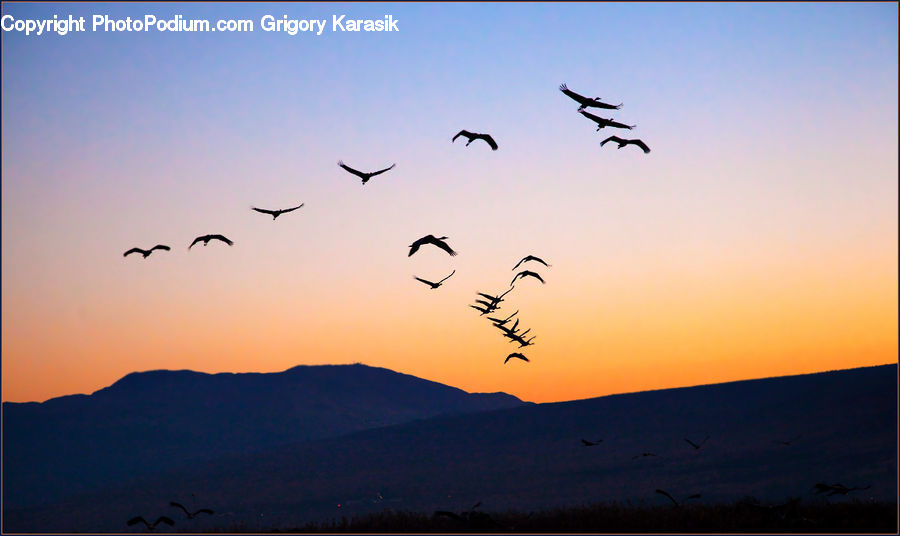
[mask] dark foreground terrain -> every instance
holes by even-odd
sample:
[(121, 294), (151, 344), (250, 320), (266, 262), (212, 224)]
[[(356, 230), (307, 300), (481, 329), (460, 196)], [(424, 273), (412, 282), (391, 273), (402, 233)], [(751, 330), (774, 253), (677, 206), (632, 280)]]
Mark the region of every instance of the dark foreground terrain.
[[(762, 504), (752, 498), (723, 505), (636, 506), (613, 503), (529, 513), (514, 512), (481, 512), (479, 508), (465, 512), (437, 512), (432, 515), (391, 510), (319, 524), (309, 524), (284, 530), (284, 532), (361, 533), (410, 532), (545, 532), (549, 533), (572, 532), (644, 533), (649, 532), (719, 532), (852, 533), (898, 533), (898, 504), (860, 500), (832, 503), (823, 501), (807, 502), (797, 499), (774, 505)], [(238, 526), (222, 529), (230, 532), (257, 532), (249, 527)]]

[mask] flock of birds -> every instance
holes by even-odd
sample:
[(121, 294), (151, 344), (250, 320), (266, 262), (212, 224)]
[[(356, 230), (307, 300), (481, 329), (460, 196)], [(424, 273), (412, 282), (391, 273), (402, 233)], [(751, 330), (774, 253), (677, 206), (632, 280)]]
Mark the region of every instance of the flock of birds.
[[(147, 530), (152, 531), (161, 523), (172, 526), (176, 523), (168, 516), (161, 515), (154, 522), (148, 522), (144, 517), (140, 516), (133, 517), (127, 521), (127, 526), (133, 526), (141, 522), (145, 526)], [(213, 510), (207, 508), (203, 508), (193, 511), (188, 510), (184, 505), (178, 502), (171, 501), (169, 506), (181, 509), (184, 513), (187, 519), (191, 520), (201, 513), (210, 515), (215, 514)]]

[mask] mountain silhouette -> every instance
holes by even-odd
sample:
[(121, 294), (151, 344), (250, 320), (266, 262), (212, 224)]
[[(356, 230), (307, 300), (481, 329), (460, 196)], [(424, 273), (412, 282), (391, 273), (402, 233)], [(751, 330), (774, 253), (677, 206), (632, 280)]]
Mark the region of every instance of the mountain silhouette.
[(359, 365), (298, 366), (279, 373), (230, 373), (208, 374), (184, 370), (160, 370), (132, 373), (90, 395), (63, 396), (40, 403), (3, 403), (4, 507), (39, 504), (143, 474), (224, 455), (251, 452), (293, 442), (318, 439), (445, 414), (460, 414), (520, 406), (524, 402), (505, 393), (473, 394), (448, 386), (386, 369)]
[[(115, 486), (42, 507), (4, 511), (4, 530), (20, 532), (117, 531), (134, 509), (149, 509), (193, 493), (217, 513), (190, 526), (199, 531), (244, 526), (251, 530), (298, 527), (309, 521), (327, 521), (390, 508), (414, 512), (463, 511), (480, 501), (484, 511), (531, 510), (596, 503), (660, 504), (655, 489), (684, 490), (703, 495), (699, 502), (734, 502), (748, 495), (774, 504), (800, 495), (811, 501), (810, 486), (822, 481), (871, 486), (860, 499), (896, 500), (897, 364), (859, 369), (626, 394), (558, 403), (530, 404), (484, 412), (440, 416), (327, 438), (284, 445), (260, 452), (236, 455), (118, 482)], [(685, 434), (712, 436), (700, 451), (685, 447)], [(801, 434), (804, 438), (786, 449), (771, 440)], [(584, 449), (580, 438), (603, 436), (602, 446)], [(634, 463), (633, 454), (651, 450), (661, 456)], [(829, 497), (833, 501), (855, 498)]]

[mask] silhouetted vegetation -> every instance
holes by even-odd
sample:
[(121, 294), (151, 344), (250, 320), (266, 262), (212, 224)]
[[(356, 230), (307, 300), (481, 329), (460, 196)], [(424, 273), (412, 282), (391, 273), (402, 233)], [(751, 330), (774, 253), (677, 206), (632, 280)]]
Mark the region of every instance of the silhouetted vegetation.
[[(527, 513), (512, 511), (498, 513), (474, 510), (457, 515), (448, 512), (418, 513), (391, 510), (321, 523), (312, 523), (299, 527), (287, 528), (282, 532), (337, 532), (360, 533), (391, 532), (544, 532), (548, 533), (581, 532), (637, 533), (650, 532), (710, 532), (810, 533), (827, 532), (858, 533), (897, 533), (897, 504), (859, 500), (839, 503), (814, 502), (805, 503), (798, 499), (775, 505), (765, 505), (749, 498), (730, 504), (711, 505), (699, 504), (641, 506), (627, 504), (611, 503)], [(239, 526), (227, 528), (227, 532), (245, 532)]]

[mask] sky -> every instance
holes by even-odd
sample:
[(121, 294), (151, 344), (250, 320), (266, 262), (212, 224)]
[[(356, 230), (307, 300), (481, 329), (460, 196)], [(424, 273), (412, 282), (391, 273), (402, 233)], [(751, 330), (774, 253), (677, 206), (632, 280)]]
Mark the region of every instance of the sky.
[[(86, 16), (86, 32), (33, 34), (2, 32), (2, 401), (24, 402), (95, 391), (134, 371), (181, 368), (207, 372), (275, 372), (302, 365), (364, 362), (476, 392), (507, 392), (529, 401), (544, 402), (898, 362), (898, 9), (896, 3), (576, 4), (45, 4), (3, 3), (6, 21)], [(478, 292), (501, 293), (509, 287), (515, 263), (532, 253), (552, 265), (528, 264), (547, 281), (519, 280), (497, 314), (519, 312), (520, 326), (537, 336), (525, 362), (503, 359), (517, 348), (469, 306)], [(93, 15), (254, 21), (250, 32), (107, 32), (90, 30)], [(624, 106), (598, 113), (637, 127), (630, 131), (595, 127), (557, 87), (562, 83), (578, 93)], [(265, 16), (328, 20), (322, 35), (262, 31), (260, 20)], [(332, 15), (355, 19), (396, 19), (397, 32), (332, 32)], [(446, 236), (457, 257), (428, 246), (408, 258), (409, 244), (427, 234)], [(490, 133), (500, 145), (495, 153), (483, 143), (450, 142), (459, 129)], [(360, 170), (397, 167), (365, 184), (336, 166), (339, 159)], [(643, 139), (650, 152), (599, 143), (610, 135)], [(222, 233), (235, 244), (187, 247), (195, 236)], [(305, 206), (274, 221), (250, 207), (282, 208)], [(145, 259), (124, 250), (170, 245)], [(433, 291), (412, 278), (436, 280), (457, 273)]]

